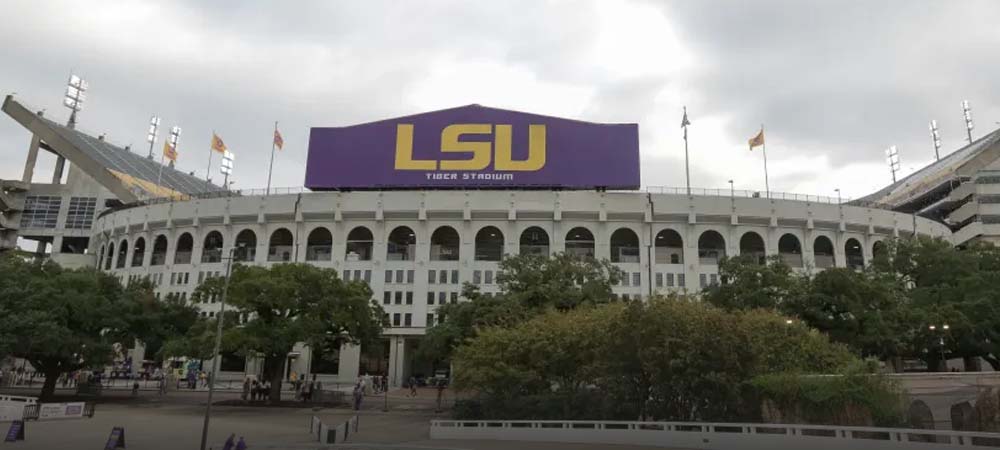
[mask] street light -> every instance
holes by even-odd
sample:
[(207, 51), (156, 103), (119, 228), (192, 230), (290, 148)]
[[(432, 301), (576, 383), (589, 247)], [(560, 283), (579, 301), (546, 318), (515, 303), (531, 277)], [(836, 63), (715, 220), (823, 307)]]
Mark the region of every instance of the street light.
[(835, 191), (837, 195), (837, 203), (840, 204), (841, 202), (841, 192), (840, 188), (836, 188)]
[(86, 99), (86, 92), (89, 88), (89, 84), (85, 80), (72, 73), (67, 83), (67, 90), (64, 99), (63, 105), (71, 110), (71, 114), (66, 127), (73, 129), (75, 127), (77, 114), (82, 108), (83, 104)]
[(937, 331), (939, 327), (942, 334), (939, 338), (939, 345), (941, 362), (943, 371), (947, 371), (947, 361), (945, 351), (945, 340), (943, 334), (950, 330), (950, 325), (946, 323), (938, 327), (937, 325), (933, 324), (928, 325), (928, 328), (932, 333)]
[(734, 181), (731, 179), (727, 181), (730, 185), (731, 194), (731, 198), (734, 198), (735, 196), (734, 185)]
[(221, 363), (220, 351), (223, 327), (225, 308), (225, 303), (231, 276), (231, 269), (234, 253), (237, 248), (243, 248), (246, 243), (239, 243), (230, 249), (226, 261), (226, 274), (220, 304), (220, 310), (217, 316), (217, 330), (213, 353), (213, 362), (208, 385), (208, 395), (201, 440), (200, 450), (206, 450), (207, 436), (209, 427), (214, 387), (217, 381), (219, 363)]

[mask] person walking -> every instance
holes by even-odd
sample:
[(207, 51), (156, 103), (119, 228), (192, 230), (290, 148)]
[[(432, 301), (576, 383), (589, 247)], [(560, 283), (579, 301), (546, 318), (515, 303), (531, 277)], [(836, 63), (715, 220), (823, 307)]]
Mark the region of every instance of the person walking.
[(364, 395), (364, 389), (363, 384), (360, 380), (355, 386), (353, 392), (353, 397), (354, 403), (353, 401), (354, 410), (356, 411), (360, 410), (361, 405)]
[(251, 386), (250, 379), (249, 377), (245, 377), (243, 384), (241, 396), (241, 400), (245, 402), (246, 402), (250, 393)]
[(259, 392), (259, 383), (255, 378), (252, 382), (251, 387), (251, 402), (255, 402), (257, 399)]
[(408, 381), (408, 383), (410, 388), (410, 392), (407, 396), (416, 397), (418, 393), (416, 383), (417, 385), (417, 381), (415, 377), (411, 375), (411, 376)]

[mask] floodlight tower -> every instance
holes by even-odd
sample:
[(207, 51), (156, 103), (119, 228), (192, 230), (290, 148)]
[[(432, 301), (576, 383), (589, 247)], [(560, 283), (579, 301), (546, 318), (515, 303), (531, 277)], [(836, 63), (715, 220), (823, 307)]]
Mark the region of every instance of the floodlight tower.
[(941, 146), (941, 142), (940, 138), (937, 124), (936, 120), (932, 120), (929, 125), (929, 129), (930, 129), (934, 146), (935, 152), (935, 159), (938, 160), (940, 159), (939, 152)]
[(969, 142), (971, 143), (973, 139), (971, 133), (974, 127), (971, 115), (971, 109), (968, 100), (963, 100), (962, 102), (963, 112), (967, 130), (967, 134)]
[(900, 169), (900, 162), (897, 147), (893, 145), (888, 148), (885, 152), (892, 176), (893, 183), (897, 182), (897, 173)]
[(71, 113), (67, 125), (68, 128), (75, 128), (76, 120), (76, 115), (82, 108), (83, 103), (86, 99), (86, 92), (89, 88), (89, 84), (77, 75), (71, 74), (67, 84), (67, 88), (63, 103), (65, 107), (71, 109)]
[(158, 137), (158, 128), (160, 124), (161, 120), (157, 115), (153, 115), (150, 120), (149, 129), (147, 135), (147, 141), (149, 144), (149, 152), (147, 158), (152, 160), (153, 156), (153, 149), (156, 141)]
[(228, 177), (232, 174), (233, 168), (233, 153), (225, 149), (223, 156), (221, 164), (219, 170), (224, 176), (224, 186), (228, 191)]

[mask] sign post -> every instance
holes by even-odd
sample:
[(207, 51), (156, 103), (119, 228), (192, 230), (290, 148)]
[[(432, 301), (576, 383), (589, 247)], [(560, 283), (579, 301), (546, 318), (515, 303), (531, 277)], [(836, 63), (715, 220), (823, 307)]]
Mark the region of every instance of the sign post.
[(15, 442), (21, 440), (22, 442), (25, 438), (24, 427), (24, 420), (16, 420), (12, 422), (7, 434), (5, 438), (5, 442)]
[(118, 448), (125, 448), (125, 434), (124, 427), (114, 427), (111, 432), (106, 443), (105, 450), (114, 450)]

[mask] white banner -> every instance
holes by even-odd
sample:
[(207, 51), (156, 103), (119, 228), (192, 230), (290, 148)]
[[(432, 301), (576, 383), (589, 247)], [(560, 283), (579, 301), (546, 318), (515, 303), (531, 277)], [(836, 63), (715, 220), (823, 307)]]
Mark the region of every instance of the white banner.
[(40, 404), (39, 411), (39, 420), (72, 418), (79, 418), (83, 417), (83, 412), (85, 403), (81, 402), (75, 402), (73, 403), (46, 403)]

